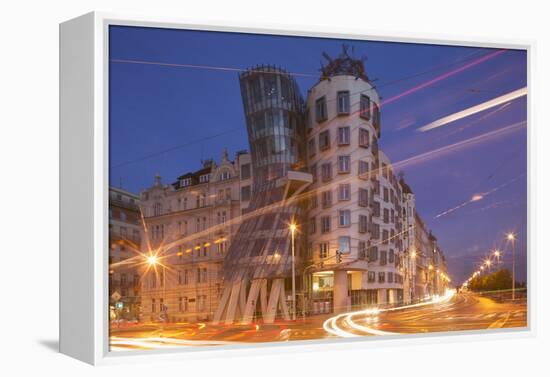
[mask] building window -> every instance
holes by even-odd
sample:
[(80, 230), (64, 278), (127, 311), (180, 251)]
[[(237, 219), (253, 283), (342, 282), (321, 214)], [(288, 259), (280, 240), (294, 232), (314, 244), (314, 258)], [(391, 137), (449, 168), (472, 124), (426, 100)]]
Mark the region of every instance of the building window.
[(346, 201), (350, 200), (351, 196), (351, 186), (348, 182), (347, 184), (340, 184), (338, 188), (338, 197), (339, 201)]
[(329, 130), (325, 130), (319, 134), (319, 150), (322, 151), (326, 150), (330, 148), (330, 134)]
[(389, 192), (388, 188), (384, 187), (383, 190), (383, 200), (386, 202), (390, 201), (389, 200)]
[(186, 187), (191, 185), (192, 181), (193, 180), (189, 177), (190, 178), (184, 178), (180, 180), (180, 187)]
[(338, 114), (349, 114), (350, 110), (350, 92), (348, 91), (339, 91), (337, 94), (337, 98)]
[(241, 189), (241, 200), (244, 201), (248, 201), (250, 200), (251, 192), (251, 188), (248, 184), (248, 186), (243, 186)]
[(338, 130), (338, 144), (341, 145), (349, 145), (350, 143), (350, 127), (339, 127)]
[(329, 161), (328, 163), (324, 163), (321, 165), (321, 169), (322, 181), (325, 182), (330, 181), (332, 178), (332, 165)]
[(315, 217), (311, 217), (309, 220), (309, 232), (310, 234), (314, 234), (316, 230), (316, 219)]
[(366, 233), (368, 229), (368, 219), (366, 215), (359, 215), (359, 232), (362, 233)]
[(198, 295), (197, 298), (197, 310), (198, 312), (202, 312), (205, 311), (206, 297), (206, 295)]
[(391, 263), (395, 263), (395, 253), (393, 249), (390, 249), (389, 251), (389, 255), (388, 262)]
[(366, 120), (370, 119), (370, 99), (369, 97), (365, 95), (361, 95), (360, 100), (360, 117), (366, 119)]
[(201, 183), (205, 183), (209, 181), (209, 176), (208, 174), (204, 174), (199, 177), (199, 182)]
[(156, 301), (153, 297), (151, 300), (151, 312), (155, 313), (156, 311)]
[(319, 257), (320, 259), (324, 259), (328, 257), (329, 245), (328, 243), (320, 243), (319, 246)]
[(308, 141), (308, 147), (309, 157), (311, 157), (315, 156), (316, 153), (315, 138), (313, 138)]
[(390, 233), (386, 230), (383, 230), (382, 235), (382, 240), (383, 244), (388, 244), (389, 234)]
[(315, 183), (317, 180), (317, 164), (315, 163), (310, 166), (309, 170), (312, 176), (312, 183)]
[(331, 216), (325, 216), (321, 217), (321, 231), (322, 233), (326, 233), (330, 232), (330, 227), (331, 229), (330, 222), (331, 224), (330, 217)]
[(350, 156), (346, 156), (348, 155), (344, 156), (338, 156), (338, 173), (349, 173), (350, 171)]
[(156, 216), (160, 216), (162, 213), (162, 205), (159, 203), (155, 203), (153, 207), (153, 215)]
[(327, 191), (322, 192), (322, 207), (325, 208), (329, 208), (332, 204), (332, 191), (329, 190)]
[(220, 180), (223, 181), (227, 180), (231, 178), (230, 172), (228, 171), (223, 171), (220, 176)]
[(359, 241), (358, 244), (358, 258), (362, 260), (365, 260), (366, 258), (366, 243), (363, 241)]
[(349, 210), (340, 210), (339, 213), (339, 226), (342, 227), (349, 227), (351, 224), (351, 211)]
[(316, 121), (319, 123), (325, 121), (327, 118), (327, 112), (326, 99), (324, 96), (316, 100), (315, 106), (316, 114)]
[(178, 306), (179, 312), (187, 312), (188, 310), (188, 299), (185, 295), (184, 297), (179, 297), (178, 300)]
[(386, 265), (387, 263), (387, 251), (380, 251), (380, 265)]
[(340, 236), (338, 239), (339, 251), (342, 253), (350, 253), (351, 248), (350, 243), (350, 237), (348, 236)]
[(380, 113), (379, 106), (375, 103), (373, 103), (373, 125), (379, 134), (380, 132)]
[(378, 282), (380, 283), (384, 283), (385, 281), (385, 273), (383, 272), (379, 272), (378, 275)]
[(368, 271), (368, 282), (370, 283), (374, 283), (376, 279), (376, 273), (373, 271)]
[(373, 239), (374, 239), (378, 240), (380, 237), (380, 225), (372, 222), (370, 223), (371, 237)]
[(318, 197), (315, 193), (311, 194), (311, 195), (309, 199), (309, 210), (314, 209), (318, 207)]
[(370, 138), (369, 131), (365, 129), (361, 128), (359, 130), (359, 147), (368, 148), (370, 145)]
[(368, 260), (369, 262), (373, 262), (378, 260), (378, 248), (375, 246), (371, 247), (370, 246), (368, 253)]
[(241, 178), (242, 180), (249, 179), (251, 176), (251, 167), (250, 163), (245, 164), (241, 165)]
[(197, 267), (197, 283), (203, 283), (207, 282), (207, 270), (208, 269), (199, 267), (198, 269)]
[(380, 216), (380, 202), (377, 201), (373, 201), (373, 216), (378, 217)]
[(386, 208), (384, 208), (383, 211), (383, 219), (384, 223), (388, 224), (389, 222), (389, 210)]
[(358, 205), (361, 207), (367, 207), (368, 205), (368, 189), (360, 188), (359, 187), (358, 193), (358, 197), (359, 197), (358, 201)]
[(358, 165), (358, 175), (360, 179), (367, 180), (369, 177), (369, 163), (365, 161), (359, 160)]
[(388, 283), (393, 283), (394, 281), (393, 277), (394, 277), (392, 272), (388, 272)]

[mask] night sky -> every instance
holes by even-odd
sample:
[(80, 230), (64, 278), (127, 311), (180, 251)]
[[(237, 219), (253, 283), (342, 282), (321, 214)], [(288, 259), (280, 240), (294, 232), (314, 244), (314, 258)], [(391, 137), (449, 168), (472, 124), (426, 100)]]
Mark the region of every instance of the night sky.
[[(504, 132), (497, 131), (527, 120), (527, 101), (525, 96), (426, 132), (418, 132), (419, 128), (433, 121), (524, 87), (527, 83), (527, 56), (525, 51), (509, 50), (461, 70), (465, 66), (497, 50), (465, 47), (397, 43), (346, 41), (332, 39), (308, 38), (129, 27), (110, 27), (110, 184), (137, 193), (152, 185), (154, 174), (161, 174), (164, 183), (170, 183), (183, 173), (200, 168), (202, 159), (214, 158), (218, 161), (225, 147), (233, 157), (235, 152), (248, 148), (237, 69), (245, 69), (261, 64), (277, 65), (295, 74), (303, 96), (317, 82), (323, 51), (332, 56), (339, 54), (344, 42), (354, 48), (354, 56), (367, 58), (365, 65), (368, 76), (376, 86), (384, 104), (381, 110), (382, 133), (380, 146), (405, 177), (416, 195), (418, 212), (436, 236), (445, 253), (453, 284), (461, 284), (476, 268), (491, 249), (498, 247), (504, 251), (504, 263), (509, 266), (511, 259), (510, 245), (504, 240), (506, 232), (516, 231), (519, 239), (517, 244), (518, 280), (526, 280), (527, 130), (523, 125)], [(423, 158), (400, 164), (410, 158), (492, 132), (491, 136), (482, 136), (480, 141), (429, 154)], [(116, 59), (200, 66), (195, 68), (148, 64), (134, 64), (112, 61)], [(436, 216), (471, 200), (476, 195), (482, 197), (444, 215)]]

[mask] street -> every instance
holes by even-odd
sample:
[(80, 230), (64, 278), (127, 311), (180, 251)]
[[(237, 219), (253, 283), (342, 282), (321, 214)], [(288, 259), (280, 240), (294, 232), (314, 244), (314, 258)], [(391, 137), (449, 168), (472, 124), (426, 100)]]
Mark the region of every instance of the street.
[(207, 323), (140, 324), (118, 329), (112, 327), (110, 342), (112, 352), (133, 349), (158, 349), (185, 346), (215, 346), (227, 344), (319, 339), (342, 337), (375, 336), (503, 328), (515, 328), (527, 326), (527, 309), (526, 300), (516, 300), (515, 302), (496, 300), (471, 293), (450, 294), (432, 301), (403, 307), (383, 310), (373, 309), (344, 313), (332, 316), (315, 316), (304, 319), (298, 318), (295, 322), (282, 321), (271, 324), (229, 325), (215, 325)]

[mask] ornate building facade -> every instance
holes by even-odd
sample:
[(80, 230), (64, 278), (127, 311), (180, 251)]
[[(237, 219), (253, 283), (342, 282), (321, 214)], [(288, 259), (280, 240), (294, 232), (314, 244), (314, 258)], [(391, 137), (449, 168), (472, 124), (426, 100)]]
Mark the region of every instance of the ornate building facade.
[(192, 321), (203, 320), (211, 320), (216, 309), (223, 286), (223, 262), (229, 246), (239, 225), (238, 219), (243, 208), (246, 208), (250, 199), (252, 172), (249, 155), (243, 152), (238, 153), (232, 161), (224, 151), (219, 165), (212, 161), (204, 161), (202, 169), (182, 175), (174, 183), (167, 185), (162, 184), (160, 177), (156, 177), (154, 185), (140, 194), (146, 227), (142, 248), (144, 255), (158, 255), (158, 263), (152, 266), (144, 273), (143, 282), (142, 312), (144, 320)]

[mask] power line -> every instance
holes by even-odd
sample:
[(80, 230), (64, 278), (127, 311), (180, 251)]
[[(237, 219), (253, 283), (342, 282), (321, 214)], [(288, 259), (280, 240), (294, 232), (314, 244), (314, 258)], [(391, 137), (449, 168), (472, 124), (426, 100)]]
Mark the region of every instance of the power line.
[[(262, 70), (250, 70), (232, 67), (187, 64), (158, 62), (138, 60), (116, 59), (112, 59), (110, 61), (116, 63), (138, 64), (149, 65), (156, 65), (168, 67), (183, 68), (191, 68), (217, 70), (223, 71), (246, 72), (256, 72), (266, 73)], [(364, 90), (357, 92), (351, 93), (349, 95), (360, 94), (380, 88), (396, 84), (434, 72), (443, 68), (450, 67), (465, 61), (476, 55), (481, 55), (481, 51), (476, 51), (450, 63), (439, 65), (427, 70), (411, 75), (405, 76), (378, 86), (374, 86), (370, 89)], [(123, 162), (112, 166), (112, 168), (116, 168), (156, 157), (187, 146), (216, 138), (241, 129), (241, 127), (236, 127), (221, 133), (209, 136), (186, 143), (174, 146), (136, 159)], [(285, 72), (286, 75), (299, 76), (319, 77), (319, 75), (315, 75), (304, 73), (295, 73)], [(327, 99), (327, 102), (337, 100), (335, 99)], [(484, 55), (487, 56), (492, 53)]]
[(211, 135), (182, 144), (176, 145), (172, 147), (156, 152), (131, 160), (130, 160), (113, 165), (111, 168), (117, 168), (126, 165), (135, 163), (140, 162), (144, 160), (156, 157), (188, 146), (209, 140), (231, 133), (238, 130), (243, 130), (242, 127), (236, 127), (217, 134)]

